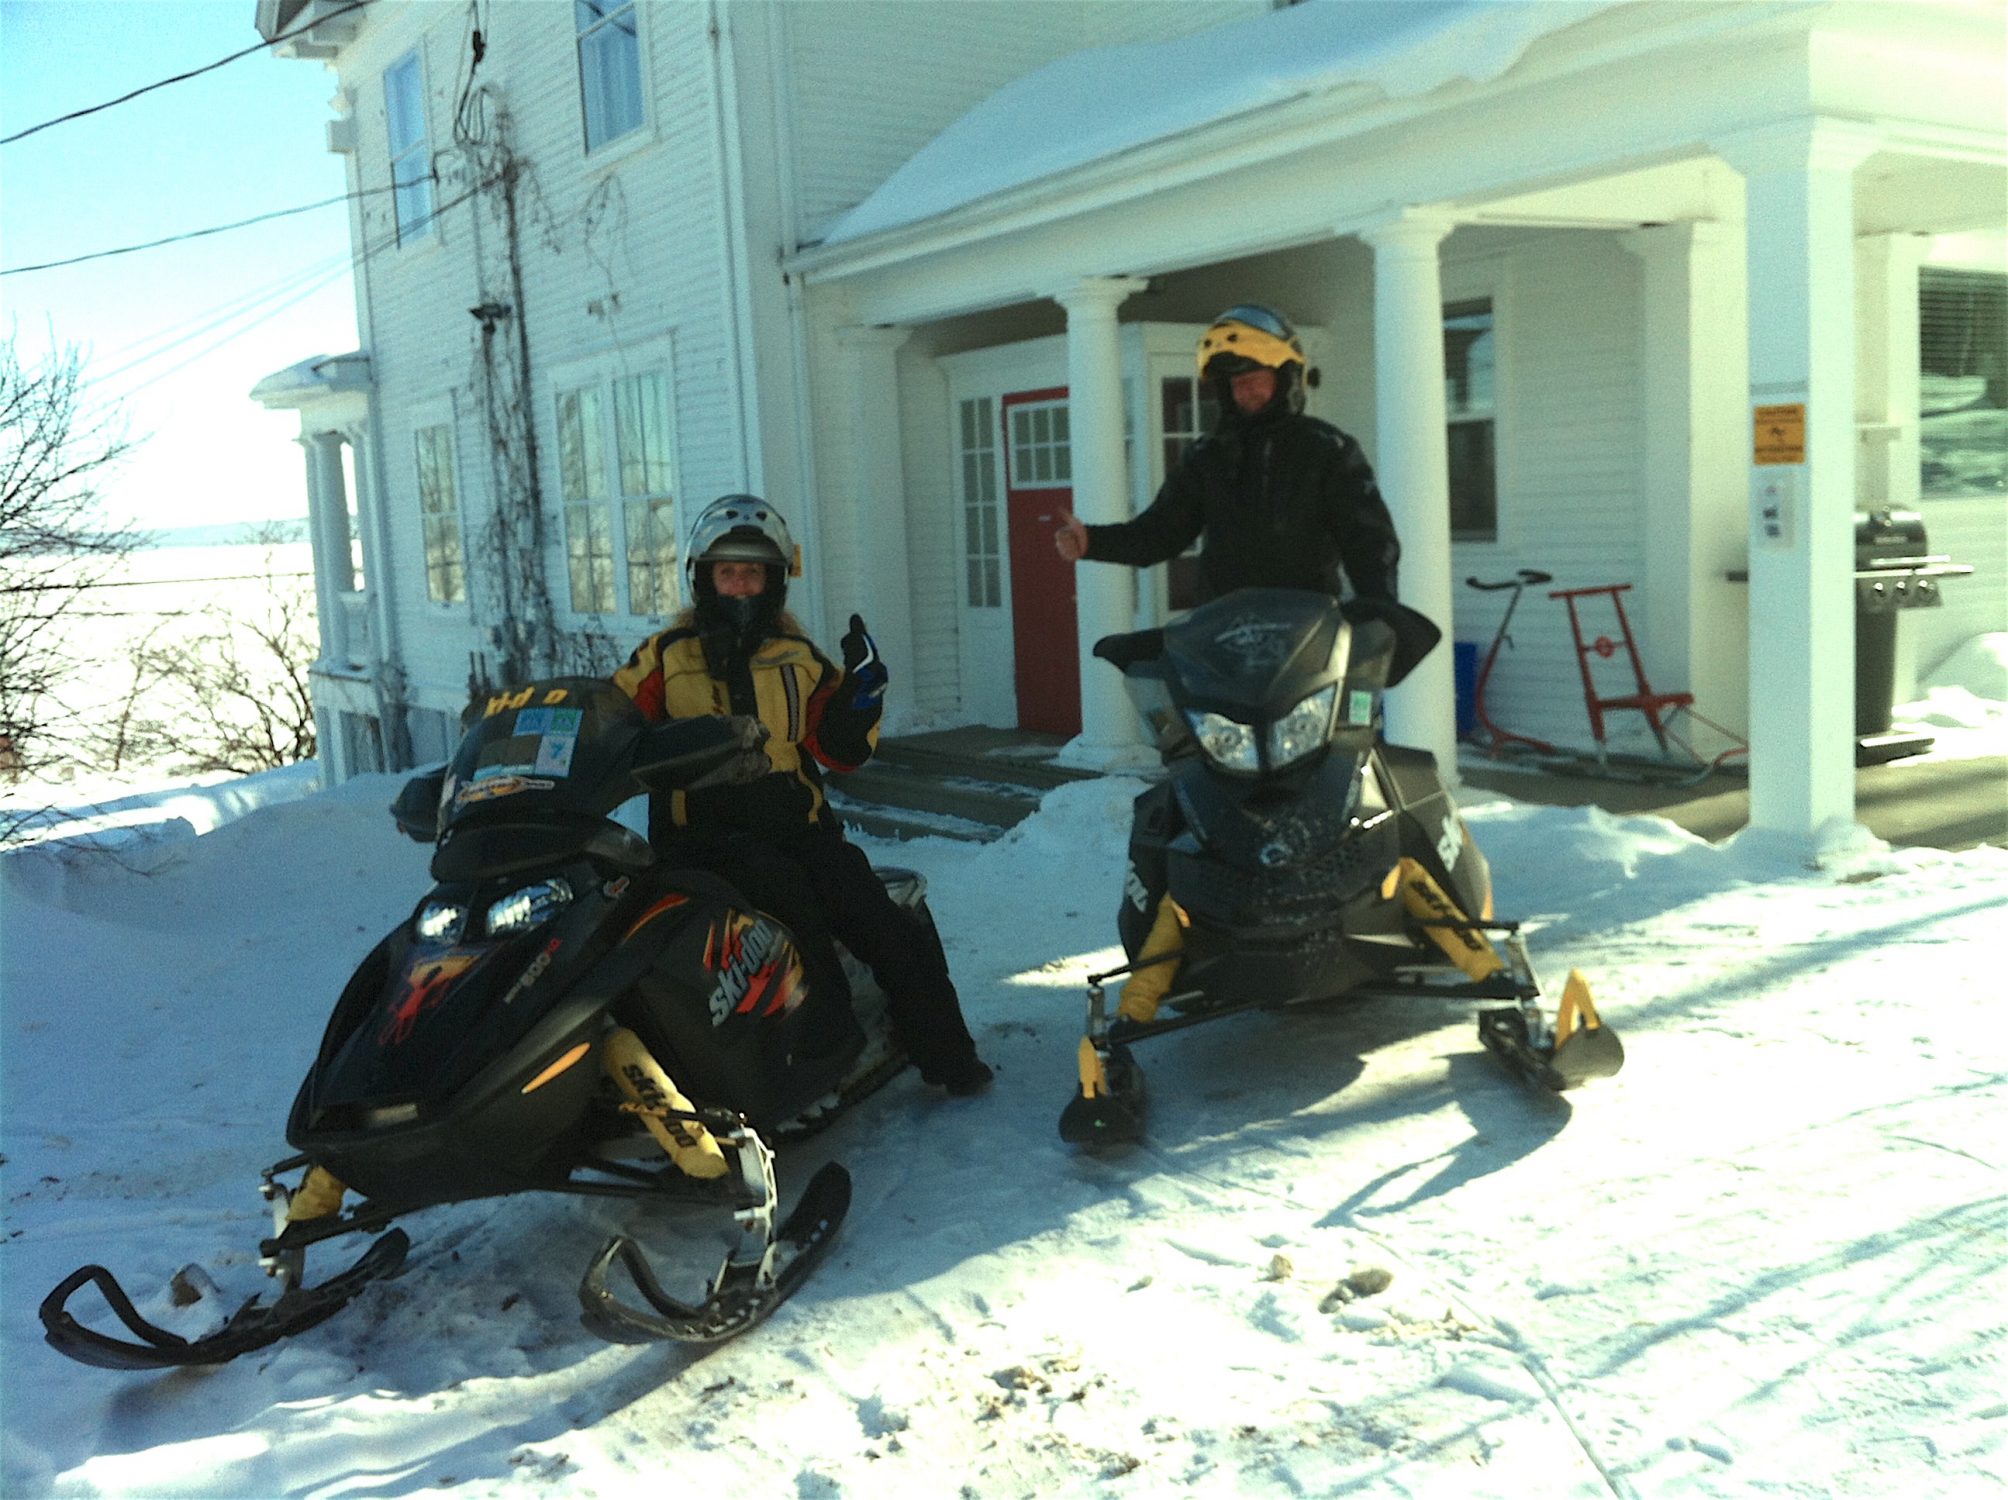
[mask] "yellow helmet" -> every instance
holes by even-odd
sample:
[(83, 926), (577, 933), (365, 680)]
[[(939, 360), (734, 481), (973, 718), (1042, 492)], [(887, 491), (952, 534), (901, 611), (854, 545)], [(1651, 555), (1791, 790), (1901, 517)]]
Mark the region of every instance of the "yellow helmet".
[(1197, 351), (1197, 368), (1203, 377), (1218, 358), (1223, 371), (1229, 375), (1258, 367), (1280, 370), (1288, 364), (1305, 365), (1305, 356), (1301, 340), (1288, 320), (1271, 308), (1254, 304), (1242, 304), (1229, 308), (1215, 319), (1201, 338)]

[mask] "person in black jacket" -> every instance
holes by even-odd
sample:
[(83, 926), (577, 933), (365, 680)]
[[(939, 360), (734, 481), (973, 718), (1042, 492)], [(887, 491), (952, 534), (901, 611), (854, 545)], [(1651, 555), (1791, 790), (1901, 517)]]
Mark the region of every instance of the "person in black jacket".
[(1054, 540), (1063, 559), (1111, 562), (1141, 567), (1168, 561), (1200, 541), (1201, 601), (1244, 587), (1289, 587), (1342, 595), (1340, 574), (1359, 598), (1394, 601), (1400, 548), (1393, 521), (1358, 442), (1336, 427), (1304, 414), (1306, 364), (1301, 342), (1290, 323), (1271, 308), (1244, 303), (1222, 313), (1202, 336), (1197, 354), (1200, 379), (1222, 411), (1216, 429), (1193, 446), (1143, 513), (1121, 524), (1089, 526), (1065, 510)]

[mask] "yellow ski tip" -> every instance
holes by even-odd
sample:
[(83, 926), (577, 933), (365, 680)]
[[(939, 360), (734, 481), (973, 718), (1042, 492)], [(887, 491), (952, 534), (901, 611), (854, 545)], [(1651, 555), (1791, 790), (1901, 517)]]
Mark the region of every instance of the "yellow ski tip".
[(1090, 1038), (1083, 1036), (1079, 1047), (1078, 1062), (1082, 1096), (1088, 1099), (1107, 1096), (1109, 1090), (1104, 1065), (1100, 1055)]
[(1601, 1028), (1602, 1022), (1592, 999), (1587, 981), (1581, 970), (1573, 969), (1569, 973), (1557, 1012), (1555, 1045), (1558, 1049), (1575, 1031), (1579, 1021), (1584, 1030), (1595, 1030)]

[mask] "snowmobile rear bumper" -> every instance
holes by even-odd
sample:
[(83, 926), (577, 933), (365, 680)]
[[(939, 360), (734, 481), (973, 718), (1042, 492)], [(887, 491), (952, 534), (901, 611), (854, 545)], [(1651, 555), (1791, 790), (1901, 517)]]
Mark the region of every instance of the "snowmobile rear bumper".
[[(350, 1268), (316, 1287), (291, 1287), (269, 1306), (253, 1295), (217, 1333), (191, 1341), (153, 1324), (141, 1316), (113, 1275), (101, 1265), (86, 1265), (70, 1275), (47, 1295), (39, 1308), (47, 1342), (60, 1353), (80, 1362), (104, 1368), (127, 1370), (218, 1365), (311, 1328), (335, 1314), (371, 1282), (393, 1275), (401, 1268), (410, 1243), (403, 1230), (393, 1230), (378, 1238)], [(68, 1310), (67, 1303), (86, 1284), (95, 1284), (107, 1305), (138, 1341), (114, 1337), (83, 1325)]]

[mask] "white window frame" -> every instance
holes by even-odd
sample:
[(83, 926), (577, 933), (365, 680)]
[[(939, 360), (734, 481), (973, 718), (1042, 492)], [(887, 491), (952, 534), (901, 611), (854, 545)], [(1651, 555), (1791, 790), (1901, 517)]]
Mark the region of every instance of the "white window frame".
[[(427, 79), (422, 48), (413, 48), (389, 67), (383, 75), (386, 121), (386, 150), (392, 193), (392, 213), (399, 247), (435, 238), (437, 220), (430, 143)], [(415, 109), (417, 137), (400, 145), (398, 137), (399, 104), (398, 95), (407, 77), (416, 96), (408, 102)], [(422, 209), (408, 218), (405, 209), (406, 189), (423, 198)], [(419, 176), (405, 176), (414, 163), (423, 169)]]
[(1008, 408), (1007, 455), (1010, 487), (1014, 489), (1071, 488), (1073, 484), (1071, 461), (1071, 413), (1069, 399), (1061, 398), (1015, 404)]
[(970, 609), (1002, 609), (1005, 599), (1003, 554), (1005, 549), (1004, 501), (1000, 473), (1001, 454), (997, 396), (987, 393), (960, 399), (957, 404), (957, 490), (961, 508), (964, 569), (963, 604)]
[[(649, 68), (639, 0), (573, 0), (573, 22), (580, 117), (580, 142), (589, 160), (646, 138), (651, 118), (648, 86)], [(599, 44), (611, 31), (620, 30), (623, 17), (632, 25), (633, 84), (637, 113), (632, 122), (607, 135), (594, 140), (595, 111), (592, 92), (601, 75), (588, 72), (589, 50), (596, 59), (606, 56)]]
[[(461, 611), (467, 607), (470, 586), (464, 491), (458, 470), (459, 445), (455, 418), (451, 407), (415, 408), (410, 436), (413, 488), (419, 532), (419, 550), (428, 601), (437, 608)], [(446, 482), (448, 506), (439, 511), (427, 509), (424, 445), (429, 434), (443, 434), (445, 447), (443, 473)], [(447, 565), (458, 578), (458, 592), (442, 593), (434, 554), (435, 538), (451, 542), (451, 558)]]
[[(681, 554), (683, 515), (674, 364), (666, 341), (639, 357), (633, 352), (616, 366), (603, 361), (574, 362), (556, 369), (552, 376), (553, 458), (561, 522), (558, 541), (565, 609), (576, 619), (616, 617), (639, 623), (670, 619), (686, 605)], [(623, 401), (647, 384), (659, 392), (658, 425), (643, 436), (642, 453), (633, 451), (633, 408), (623, 411)], [(568, 425), (576, 420), (581, 451), (574, 455)], [(652, 585), (652, 597), (636, 600), (637, 585)], [(668, 451), (650, 454), (650, 437), (659, 439)], [(644, 558), (636, 552), (654, 542), (653, 556)], [(649, 481), (667, 479), (666, 488)]]

